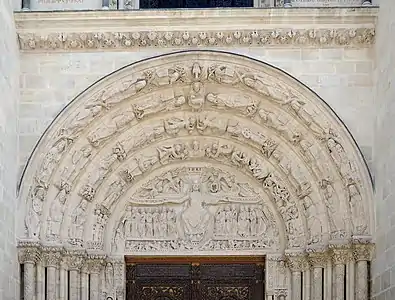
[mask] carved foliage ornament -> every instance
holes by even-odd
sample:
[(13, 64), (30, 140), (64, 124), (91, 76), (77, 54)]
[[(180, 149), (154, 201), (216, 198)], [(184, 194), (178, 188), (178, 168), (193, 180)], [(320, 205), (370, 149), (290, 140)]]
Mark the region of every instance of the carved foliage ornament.
[(296, 45), (304, 47), (341, 46), (360, 46), (373, 44), (375, 39), (375, 32), (374, 28), (338, 28), (334, 29), (312, 29), (308, 30), (294, 29), (262, 30), (258, 30), (248, 31), (244, 30), (230, 31), (179, 31), (163, 32), (159, 31), (121, 32), (72, 33), (53, 33), (43, 36), (35, 34), (19, 34), (20, 46), (22, 50), (34, 50), (45, 49), (46, 51), (57, 50), (104, 49), (120, 49), (154, 47), (156, 48), (177, 47), (197, 47), (218, 46), (222, 47), (243, 46), (279, 46)]

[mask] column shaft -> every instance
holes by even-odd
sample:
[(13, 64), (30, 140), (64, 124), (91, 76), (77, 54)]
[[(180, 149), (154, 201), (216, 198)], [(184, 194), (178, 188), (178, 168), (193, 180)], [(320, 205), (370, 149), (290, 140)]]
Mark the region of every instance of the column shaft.
[(310, 269), (306, 269), (303, 273), (303, 300), (310, 300), (311, 281), (311, 274)]
[(92, 273), (91, 276), (90, 293), (90, 300), (99, 300), (99, 295), (100, 295), (99, 291), (100, 287), (100, 280), (99, 273)]
[(324, 299), (327, 300), (332, 300), (332, 282), (333, 274), (332, 267), (332, 263), (329, 261), (327, 264), (327, 266), (325, 274), (325, 288), (324, 293), (325, 291)]
[(36, 266), (36, 277), (37, 275), (36, 282), (36, 286), (37, 300), (44, 300), (44, 296), (45, 292), (44, 287), (45, 289), (45, 284), (44, 279), (45, 281), (44, 274), (44, 267), (43, 267), (41, 262), (38, 262)]
[(47, 297), (47, 300), (56, 300), (56, 267), (54, 266), (48, 266), (47, 269), (47, 289), (46, 293)]
[(337, 300), (345, 300), (344, 294), (345, 292), (345, 265), (343, 264), (336, 264), (335, 267), (335, 273), (334, 292), (335, 296), (334, 299)]
[(78, 270), (70, 270), (70, 280), (69, 284), (70, 288), (70, 296), (69, 294), (70, 299), (80, 300), (79, 286), (80, 284), (80, 274)]
[(35, 300), (35, 295), (36, 291), (35, 288), (36, 284), (35, 277), (35, 267), (34, 263), (30, 262), (25, 262), (24, 267), (24, 300)]
[(319, 267), (314, 267), (313, 269), (311, 289), (311, 299), (314, 300), (322, 300), (323, 295), (322, 294), (323, 280), (322, 271), (323, 269)]
[(358, 261), (356, 267), (356, 289), (355, 300), (368, 300), (368, 268), (367, 261)]
[(348, 262), (347, 269), (347, 300), (354, 300), (355, 298), (355, 264), (354, 260), (352, 260)]
[(87, 275), (86, 271), (82, 271), (84, 272), (81, 272), (81, 300), (88, 300), (88, 295), (89, 291), (88, 290), (88, 273)]
[(62, 264), (59, 270), (60, 274), (59, 275), (60, 279), (59, 290), (59, 299), (61, 300), (65, 300), (66, 298), (65, 290), (67, 286), (66, 279), (66, 271), (63, 265)]
[(291, 290), (292, 296), (292, 300), (302, 300), (301, 295), (302, 297), (302, 283), (301, 272), (299, 271), (295, 271), (293, 272), (292, 272), (291, 276), (292, 286), (291, 284), (292, 292)]

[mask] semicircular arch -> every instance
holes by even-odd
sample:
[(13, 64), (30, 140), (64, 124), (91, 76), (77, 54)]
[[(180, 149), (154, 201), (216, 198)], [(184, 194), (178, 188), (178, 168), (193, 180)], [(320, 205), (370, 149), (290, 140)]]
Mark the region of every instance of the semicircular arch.
[[(151, 193), (166, 199), (162, 186), (153, 188), (148, 178), (162, 176), (169, 165), (186, 163), (191, 167), (207, 168), (217, 166), (223, 173), (229, 167), (251, 180), (253, 186), (259, 185), (268, 196), (264, 197), (271, 207), (272, 214), (280, 217), (277, 230), (284, 228), (285, 248), (289, 249), (310, 247), (355, 237), (369, 237), (372, 233), (372, 187), (368, 170), (357, 145), (345, 126), (325, 102), (303, 84), (279, 69), (247, 57), (219, 51), (189, 51), (168, 54), (129, 65), (105, 77), (75, 98), (57, 117), (39, 141), (24, 172), (20, 187), (20, 200), (24, 201), (25, 229), (20, 231), (20, 238), (37, 240), (43, 243), (56, 243), (65, 246), (109, 251), (108, 244), (114, 242), (116, 232), (115, 223), (125, 217), (122, 209), (134, 210), (131, 201), (138, 185), (151, 185)], [(232, 195), (230, 191), (221, 202), (226, 206), (210, 213), (220, 215), (233, 205), (236, 228), (239, 213), (244, 204), (241, 195)], [(193, 183), (184, 190), (179, 190), (179, 199), (193, 192)], [(160, 218), (156, 209), (148, 209), (144, 218)], [(238, 205), (223, 203), (236, 197)], [(251, 217), (248, 222), (258, 224), (257, 217)], [(178, 209), (177, 218), (187, 213)], [(185, 178), (178, 178), (176, 182), (185, 184)], [(168, 184), (178, 176), (166, 179)], [(236, 232), (237, 238), (244, 239)], [(236, 180), (233, 184), (242, 184)]]

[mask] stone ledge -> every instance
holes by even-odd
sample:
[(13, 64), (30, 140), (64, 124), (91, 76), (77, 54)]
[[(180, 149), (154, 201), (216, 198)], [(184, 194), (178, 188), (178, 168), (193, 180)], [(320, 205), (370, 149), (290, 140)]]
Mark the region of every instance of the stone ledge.
[(309, 8), (287, 9), (274, 8), (270, 9), (170, 10), (103, 11), (53, 12), (16, 12), (15, 18), (21, 50), (65, 50), (69, 51), (103, 49), (113, 50), (147, 47), (182, 47), (186, 48), (204, 46), (224, 47), (235, 46), (280, 46), (293, 45), (299, 47), (348, 46), (359, 47), (365, 45), (370, 45), (374, 42), (375, 28), (378, 10), (374, 8)]

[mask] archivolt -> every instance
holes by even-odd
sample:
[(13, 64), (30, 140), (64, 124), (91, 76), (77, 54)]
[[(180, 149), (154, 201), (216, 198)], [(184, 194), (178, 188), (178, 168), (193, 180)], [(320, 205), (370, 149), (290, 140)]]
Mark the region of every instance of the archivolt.
[[(229, 170), (238, 170), (227, 182), (236, 186), (243, 184), (259, 187), (257, 197), (273, 218), (282, 240), (280, 248), (297, 249), (327, 244), (334, 240), (371, 235), (372, 226), (372, 192), (369, 174), (357, 146), (345, 127), (327, 105), (314, 93), (284, 72), (252, 59), (223, 52), (205, 51), (189, 51), (160, 56), (125, 67), (105, 77), (78, 96), (55, 120), (41, 139), (30, 159), (22, 181), (20, 197), (25, 203), (25, 232), (21, 234), (21, 239), (37, 239), (44, 243), (53, 242), (69, 247), (83, 247), (111, 251), (112, 240), (130, 202), (137, 201), (148, 202), (137, 195), (150, 184), (150, 180), (167, 175), (173, 181), (182, 166), (215, 174), (210, 184), (229, 175)], [(156, 196), (164, 191), (151, 185), (149, 191)]]

